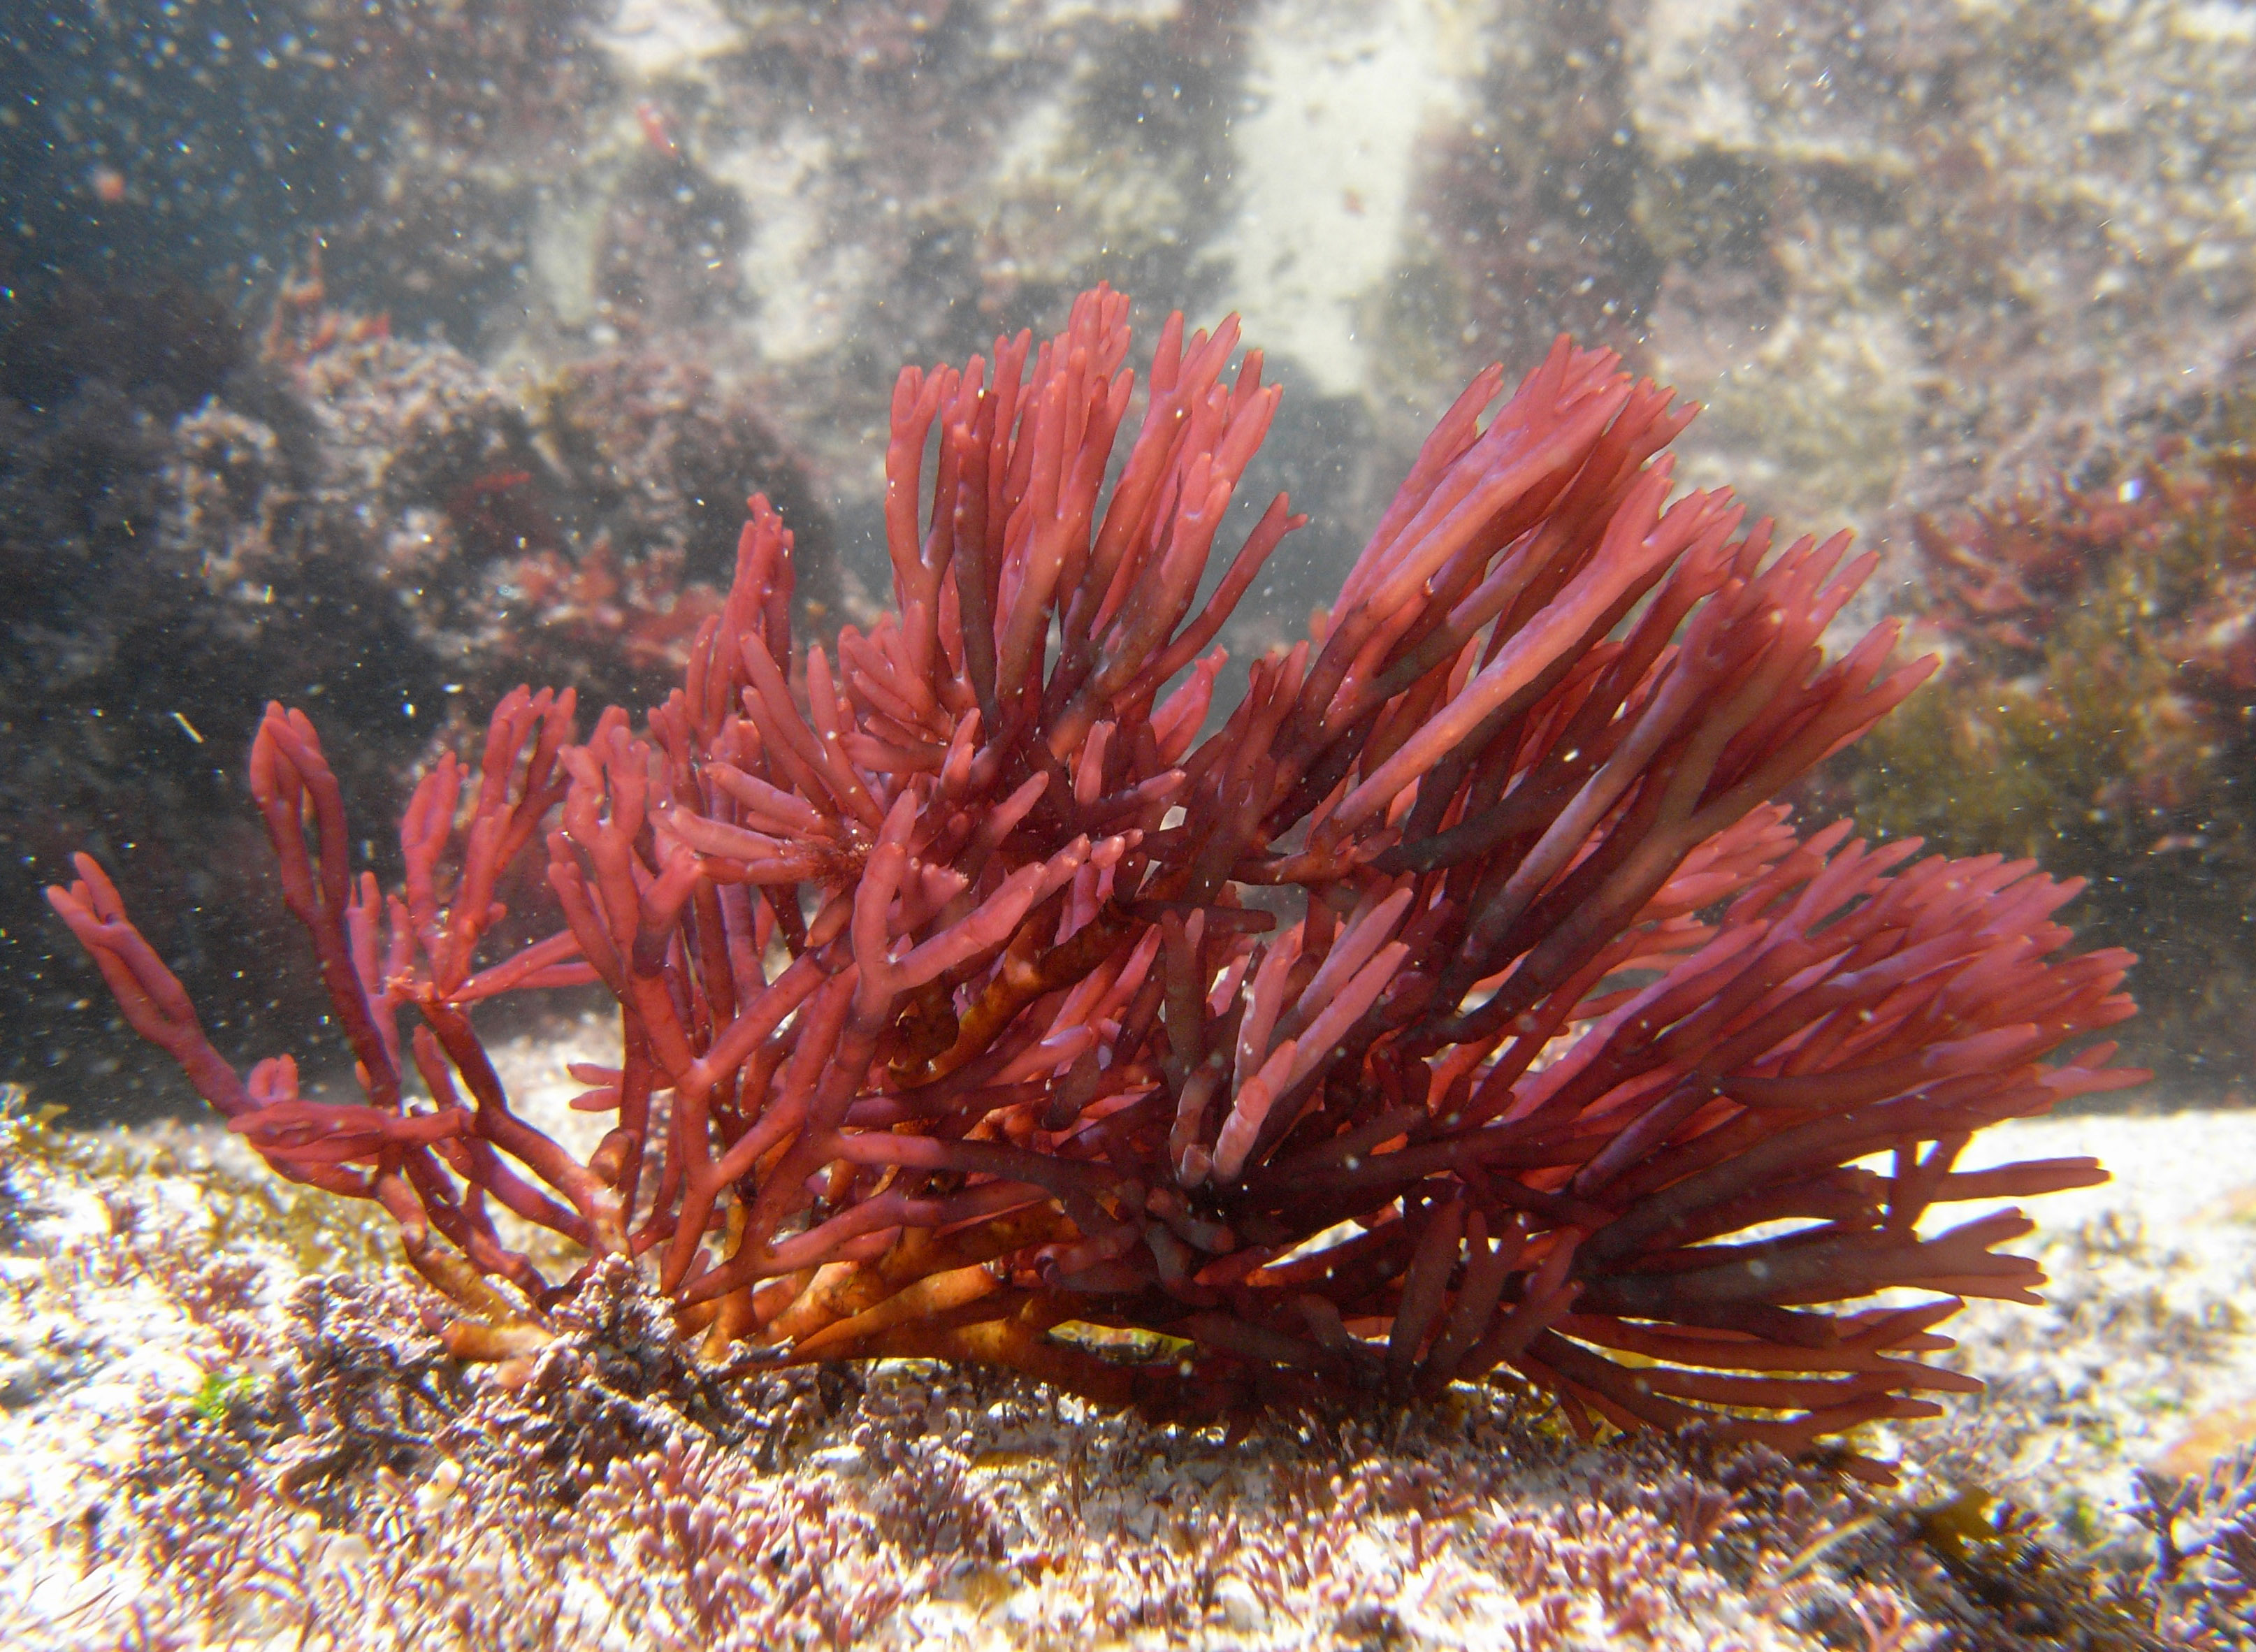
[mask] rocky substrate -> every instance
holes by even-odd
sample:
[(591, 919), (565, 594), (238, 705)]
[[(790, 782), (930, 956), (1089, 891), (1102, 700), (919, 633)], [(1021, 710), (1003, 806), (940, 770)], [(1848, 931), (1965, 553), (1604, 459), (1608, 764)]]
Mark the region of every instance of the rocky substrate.
[[(2256, 1367), (2237, 1301), (2256, 1265), (2256, 1114), (2075, 1117), (2006, 1128), (1977, 1147), (1985, 1160), (2097, 1151), (2118, 1171), (2109, 1186), (2044, 1200), (2037, 1246), (2055, 1281), (2042, 1310), (1978, 1304), (1956, 1321), (1960, 1361), (1992, 1384), (1936, 1422), (1859, 1436), (1861, 1451), (1901, 1461), (1900, 1485), (1876, 1490), (1812, 1463), (1691, 1439), (1578, 1444), (1515, 1384), (1459, 1389), (1435, 1408), (1266, 1418), (1244, 1432), (1150, 1427), (1007, 1376), (911, 1361), (789, 1374), (701, 1367), (682, 1356), (624, 1269), (588, 1295), (567, 1338), (525, 1368), (460, 1367), (440, 1349), (437, 1302), (395, 1266), (380, 1217), (274, 1181), (222, 1131), (184, 1126), (81, 1135), (36, 1121), (18, 1093), (0, 1128), (0, 1642), (13, 1647), (2117, 1647), (2246, 1644), (2236, 1553)], [(556, 1042), (519, 1044), (504, 1065), (529, 1107), (568, 1085)]]

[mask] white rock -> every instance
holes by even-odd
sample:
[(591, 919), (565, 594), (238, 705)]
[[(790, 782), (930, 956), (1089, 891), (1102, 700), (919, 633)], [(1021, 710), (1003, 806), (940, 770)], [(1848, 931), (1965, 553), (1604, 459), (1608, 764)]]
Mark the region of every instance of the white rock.
[(1233, 1576), (1224, 1578), (1216, 1585), (1213, 1599), (1229, 1627), (1242, 1632), (1248, 1632), (1262, 1628), (1267, 1621), (1267, 1614), (1249, 1583), (1244, 1578)]

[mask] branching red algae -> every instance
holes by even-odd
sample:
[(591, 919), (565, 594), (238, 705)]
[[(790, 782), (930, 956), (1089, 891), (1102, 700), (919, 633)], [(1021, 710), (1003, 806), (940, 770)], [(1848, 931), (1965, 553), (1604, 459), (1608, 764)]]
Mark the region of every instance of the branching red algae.
[[(1484, 372), (1438, 425), (1339, 595), (1304, 643), (1253, 664), (1245, 698), (1208, 738), (1219, 628), (1297, 519), (1279, 496), (1200, 602), (1214, 543), (1278, 403), (1236, 333), (1164, 328), (1118, 480), (1103, 482), (1135, 397), (1124, 299), (1099, 287), (1038, 353), (1024, 333), (961, 369), (905, 370), (894, 392), (885, 504), (896, 611), (826, 650), (791, 636), (792, 535), (756, 497), (724, 613), (698, 633), (685, 684), (635, 730), (616, 708), (578, 741), (570, 692), (509, 695), (474, 777), (448, 758), (425, 780), (403, 824), (404, 889), (352, 878), (342, 806), (310, 723), (274, 706), (258, 735), (252, 784), (369, 1098), (350, 1107), (303, 1100), (287, 1056), (237, 1078), (93, 861), (52, 896), (133, 1021), (284, 1176), (384, 1205), (417, 1269), (475, 1315), (452, 1338), (466, 1354), (522, 1348), (603, 1256), (634, 1256), (713, 1352), (749, 1341), (781, 1363), (913, 1354), (1000, 1361), (1096, 1397), (1190, 1417), (1331, 1395), (1424, 1393), (1507, 1366), (1555, 1395), (1578, 1430), (1691, 1421), (1792, 1449), (1975, 1383), (1920, 1361), (1966, 1295), (2031, 1301), (2041, 1273), (1997, 1248), (2031, 1229), (2015, 1211), (1923, 1234), (1930, 1206), (2091, 1185), (2104, 1173), (2086, 1158), (1954, 1170), (1973, 1131), (2142, 1077), (2071, 1041), (2130, 1015), (2120, 951), (2069, 955), (2055, 913), (2077, 889), (1997, 856), (1956, 861), (1851, 840), (1845, 822), (1799, 838), (1772, 797), (1911, 692), (1930, 664), (1892, 668), (1893, 622), (1829, 664), (1817, 639), (1872, 567), (1838, 537), (1778, 552), (1724, 492), (1671, 493), (1672, 395), (1562, 340), (1487, 423), (1502, 369)], [(612, 1128), (584, 1163), (512, 1110), (468, 1016), (497, 995), (596, 981), (620, 1005), (618, 1065), (575, 1068)], [(480, 969), (501, 873), (542, 842), (566, 928)], [(494, 1204), (584, 1250), (581, 1271), (553, 1281), (505, 1241)], [(1051, 1332), (1068, 1322), (1160, 1333), (1174, 1353), (1128, 1364)], [(1920, 1305), (1823, 1311), (1900, 1285), (1939, 1294)]]

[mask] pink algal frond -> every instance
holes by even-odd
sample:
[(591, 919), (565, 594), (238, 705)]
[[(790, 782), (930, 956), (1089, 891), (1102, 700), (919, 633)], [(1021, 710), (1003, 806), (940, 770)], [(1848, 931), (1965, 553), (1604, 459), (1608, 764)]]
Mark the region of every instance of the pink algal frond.
[[(271, 709), (252, 758), (253, 790), (368, 1095), (360, 1106), (303, 1100), (286, 1059), (236, 1079), (93, 863), (52, 898), (138, 1027), (283, 1173), (385, 1205), (419, 1269), (488, 1322), (454, 1333), (464, 1353), (521, 1352), (599, 1257), (632, 1256), (710, 1350), (750, 1341), (779, 1362), (921, 1353), (1003, 1361), (1096, 1396), (1184, 1416), (1358, 1394), (1413, 1395), (1508, 1368), (1553, 1394), (1576, 1428), (1713, 1425), (1790, 1449), (1875, 1418), (1918, 1417), (1970, 1380), (1923, 1362), (1963, 1297), (2032, 1300), (2041, 1274), (2003, 1248), (2030, 1228), (2014, 1210), (1949, 1226), (1952, 1203), (2020, 1199), (2104, 1178), (2090, 1160), (1954, 1168), (1983, 1128), (2137, 1080), (2088, 1037), (2131, 1014), (2120, 952), (2073, 953), (2056, 914), (2076, 891), (2020, 861), (1942, 859), (1833, 825), (1801, 836), (1774, 796), (1913, 692), (1932, 663), (1896, 664), (1892, 622), (1830, 658), (1821, 640), (1872, 567), (1838, 536), (1778, 549), (1725, 492), (1675, 491), (1667, 447), (1691, 415), (1606, 354), (1560, 343), (1503, 403), (1492, 369), (1443, 417), (1329, 610), (1302, 643), (1252, 663), (1244, 698), (1217, 718), (1215, 638), (1300, 519), (1280, 495), (1236, 546), (1220, 543), (1279, 403), (1230, 320), (1209, 335), (1169, 319), (1143, 381), (1128, 367), (1127, 300), (1101, 287), (1040, 348), (1024, 333), (960, 368), (903, 372), (893, 398), (884, 506), (894, 610), (818, 643), (793, 636), (791, 531), (755, 497), (726, 607), (697, 632), (682, 688), (638, 723), (615, 708), (579, 737), (571, 696), (518, 691), (497, 710), (476, 773), (443, 758), (407, 810), (401, 891), (353, 879), (338, 788), (302, 715)], [(589, 981), (618, 1002), (619, 1056), (573, 1070), (609, 1133), (584, 1162), (513, 1108), (471, 1028), (472, 1008), (501, 994)], [(542, 863), (563, 927), (508, 956), (490, 956), (511, 870)], [(1161, 1334), (1179, 1351), (1145, 1365), (1095, 1350), (1102, 1327)], [(586, 1259), (554, 1277), (506, 1237), (529, 1223)], [(1908, 1287), (1922, 1305), (1854, 1305)]]

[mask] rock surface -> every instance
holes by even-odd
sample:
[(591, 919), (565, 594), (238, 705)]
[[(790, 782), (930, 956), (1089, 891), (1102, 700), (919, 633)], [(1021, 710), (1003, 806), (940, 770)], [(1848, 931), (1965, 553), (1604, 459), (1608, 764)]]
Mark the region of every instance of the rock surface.
[[(914, 1361), (779, 1374), (700, 1368), (680, 1357), (624, 1271), (591, 1290), (566, 1339), (520, 1368), (460, 1368), (438, 1351), (432, 1300), (389, 1266), (362, 1212), (276, 1186), (221, 1132), (181, 1128), (62, 1138), (25, 1121), (9, 1120), (6, 1411), (0, 1418), (0, 1640), (19, 1648), (87, 1647), (133, 1631), (178, 1646), (405, 1647), (444, 1630), (469, 1646), (760, 1647), (805, 1641), (905, 1648), (1469, 1646), (1809, 1648), (1861, 1643), (1985, 1647), (2189, 1645), (2196, 1620), (2229, 1621), (2230, 1591), (2198, 1569), (2158, 1579), (2136, 1470), (2202, 1473), (2245, 1431), (2252, 1349), (2237, 1309), (2256, 1258), (2256, 1114), (2070, 1118), (1995, 1130), (1987, 1158), (2101, 1151), (2119, 1179), (2042, 1209), (2051, 1306), (1978, 1305), (1961, 1318), (1959, 1360), (1992, 1382), (1938, 1422), (1858, 1438), (1902, 1463), (1902, 1485), (1879, 1492), (1766, 1453), (1647, 1438), (1590, 1446), (1561, 1436), (1540, 1399), (1500, 1384), (1419, 1411), (1265, 1419), (1238, 1438), (1107, 1416), (1020, 1381)], [(560, 1100), (564, 1040), (513, 1045), (504, 1071), (529, 1108)]]

